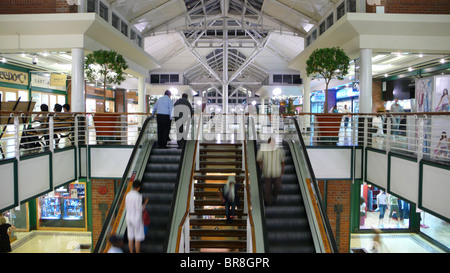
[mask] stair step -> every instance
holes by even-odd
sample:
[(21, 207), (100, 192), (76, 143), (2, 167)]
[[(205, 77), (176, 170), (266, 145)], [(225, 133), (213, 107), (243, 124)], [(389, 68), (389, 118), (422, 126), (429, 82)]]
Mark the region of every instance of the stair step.
[[(229, 175), (194, 175), (194, 180), (228, 180)], [(237, 181), (241, 181), (245, 179), (245, 177), (243, 176), (235, 176), (235, 180)]]
[[(218, 197), (219, 191), (196, 191), (195, 190), (194, 195), (196, 198), (203, 197)], [(244, 193), (244, 191), (238, 191), (238, 195), (241, 197), (243, 197)]]
[[(208, 206), (224, 206), (224, 205), (220, 199), (216, 199), (218, 200), (195, 200), (194, 203), (195, 206), (201, 206), (199, 207)], [(239, 204), (238, 205), (239, 207)]]
[(242, 159), (242, 155), (234, 155), (220, 154), (222, 155), (211, 154), (205, 155), (207, 154), (200, 154), (200, 159), (212, 158), (229, 159)]
[(193, 226), (246, 226), (247, 224), (247, 220), (241, 219), (234, 219), (229, 223), (226, 222), (226, 219), (190, 219), (190, 225)]
[(191, 229), (190, 232), (190, 236), (205, 237), (246, 237), (247, 233), (247, 231), (243, 229)]
[[(226, 184), (224, 183), (194, 183), (194, 188), (197, 189), (221, 189)], [(240, 188), (242, 188), (242, 183), (240, 183), (238, 182)]]
[(246, 248), (246, 241), (231, 241), (227, 240), (222, 241), (218, 240), (191, 240), (190, 243), (190, 247), (193, 248), (235, 248), (242, 249)]
[(242, 162), (230, 161), (200, 161), (200, 166), (211, 165), (242, 165)]
[[(199, 216), (206, 215), (214, 215), (225, 216), (225, 210), (223, 209), (194, 209), (196, 210), (192, 213), (189, 214), (191, 215), (195, 215)], [(243, 210), (244, 209), (236, 209), (235, 211), (235, 215), (238, 216), (247, 216), (246, 212), (245, 214)]]
[(201, 168), (197, 170), (196, 171), (196, 172), (203, 173), (241, 173), (245, 171), (239, 168)]
[(230, 149), (216, 148), (200, 148), (200, 152), (203, 153), (201, 152), (208, 153), (206, 152), (221, 153), (242, 153), (242, 149), (234, 149), (228, 148)]
[(199, 144), (202, 146), (209, 146), (213, 145), (226, 146), (242, 146), (242, 143), (210, 143), (204, 142)]

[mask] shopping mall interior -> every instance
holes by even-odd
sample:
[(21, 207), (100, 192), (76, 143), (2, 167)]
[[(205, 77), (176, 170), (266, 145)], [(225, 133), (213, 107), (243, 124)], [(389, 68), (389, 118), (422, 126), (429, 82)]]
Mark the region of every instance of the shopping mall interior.
[[(1, 252), (24, 253), (103, 253), (115, 250), (131, 252), (125, 200), (135, 180), (141, 181), (140, 194), (149, 201), (144, 207), (150, 218), (140, 250), (147, 253), (450, 253), (450, 184), (450, 114), (448, 91), (450, 87), (450, 2), (434, 0), (409, 1), (367, 0), (147, 0), (43, 0), (23, 1), (5, 0), (0, 2), (0, 213), (9, 248), (2, 243)], [(345, 55), (345, 62), (326, 71), (328, 64), (343, 61), (338, 58), (320, 59), (318, 68), (313, 65), (313, 57), (320, 49), (335, 49)], [(166, 98), (170, 90), (171, 113), (168, 135), (164, 136), (159, 101)], [(230, 179), (236, 183), (232, 209), (220, 198)], [(280, 150), (280, 156), (271, 163), (279, 173), (270, 180), (264, 154)], [(190, 103), (192, 112), (178, 111), (177, 103)], [(59, 110), (57, 106), (69, 105), (70, 109)]]

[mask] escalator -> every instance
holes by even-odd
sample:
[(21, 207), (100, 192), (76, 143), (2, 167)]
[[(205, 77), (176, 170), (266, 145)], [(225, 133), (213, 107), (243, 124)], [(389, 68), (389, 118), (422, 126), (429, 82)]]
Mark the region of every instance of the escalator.
[(314, 253), (315, 249), (310, 227), (298, 181), (292, 156), (288, 143), (284, 141), (282, 146), (285, 152), (285, 172), (282, 178), (282, 186), (275, 203), (270, 206), (265, 205), (265, 223), (267, 235), (266, 252), (273, 253)]
[[(151, 220), (151, 223), (146, 234), (145, 240), (141, 244), (141, 252), (146, 253), (163, 253), (165, 250), (165, 245), (170, 221), (172, 202), (174, 198), (174, 193), (178, 180), (178, 172), (180, 165), (182, 153), (181, 149), (176, 148), (176, 144), (168, 144), (169, 148), (163, 149), (157, 147), (155, 142), (149, 156), (141, 182), (141, 187), (140, 191), (143, 196), (143, 200), (149, 199), (146, 208)], [(125, 249), (129, 246), (124, 247)]]
[[(261, 221), (261, 227), (264, 239), (264, 252), (269, 253), (323, 253), (338, 252), (336, 242), (333, 236), (329, 222), (323, 207), (310, 161), (296, 119), (290, 118), (283, 121), (293, 127), (295, 132), (290, 134), (285, 131), (284, 140), (278, 145), (285, 151), (285, 171), (282, 177), (282, 185), (275, 202), (269, 206), (264, 203), (264, 178), (257, 162), (255, 173), (258, 178)], [(256, 133), (256, 128), (253, 122), (249, 122), (250, 138), (255, 161), (260, 146), (264, 143), (257, 141), (261, 132)]]
[(122, 248), (124, 252), (129, 252), (127, 235), (125, 199), (126, 195), (131, 189), (131, 182), (135, 180), (141, 180), (141, 187), (140, 191), (143, 196), (144, 201), (147, 197), (149, 200), (145, 208), (150, 216), (150, 224), (146, 233), (145, 240), (141, 242), (141, 253), (163, 253), (167, 251), (168, 238), (173, 215), (173, 209), (177, 196), (178, 181), (182, 180), (181, 170), (185, 161), (185, 148), (181, 149), (177, 148), (176, 140), (173, 140), (168, 143), (167, 148), (158, 148), (156, 142), (156, 118), (148, 118), (145, 122), (131, 155), (123, 177), (115, 197), (103, 226), (102, 231), (95, 246), (94, 253), (107, 252), (110, 246), (108, 239), (112, 234), (124, 239)]

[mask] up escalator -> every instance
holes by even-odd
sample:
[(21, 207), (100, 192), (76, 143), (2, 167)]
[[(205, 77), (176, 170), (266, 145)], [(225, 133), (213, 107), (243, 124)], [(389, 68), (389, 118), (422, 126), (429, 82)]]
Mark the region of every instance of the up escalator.
[[(257, 162), (255, 174), (258, 178), (262, 235), (264, 239), (264, 252), (269, 253), (327, 253), (338, 252), (328, 219), (323, 209), (322, 202), (310, 161), (297, 123), (295, 119), (286, 119), (295, 129), (295, 134), (286, 134), (283, 142), (279, 144), (285, 153), (285, 169), (282, 179), (282, 185), (276, 200), (270, 205), (266, 205), (264, 201), (264, 178)], [(258, 150), (263, 143), (258, 141), (257, 134), (253, 132), (250, 144), (256, 160)], [(256, 132), (254, 125), (250, 121), (249, 126), (251, 131)]]
[(183, 166), (184, 162), (185, 149), (178, 149), (175, 139), (168, 143), (167, 148), (159, 148), (156, 143), (156, 120), (152, 118), (148, 118), (145, 122), (134, 148), (120, 185), (103, 226), (102, 230), (94, 250), (95, 253), (107, 252), (110, 247), (109, 238), (112, 234), (124, 239), (122, 248), (124, 252), (129, 252), (127, 235), (125, 199), (127, 194), (131, 189), (131, 181), (139, 179), (141, 182), (141, 187), (140, 191), (143, 196), (143, 201), (147, 198), (149, 200), (145, 208), (150, 217), (150, 224), (146, 233), (145, 239), (141, 244), (141, 253), (163, 253), (167, 251), (168, 238), (173, 215), (173, 209), (177, 196), (178, 185), (181, 178), (180, 172)]
[(168, 227), (170, 226), (172, 201), (174, 200), (174, 193), (178, 180), (178, 172), (180, 165), (182, 153), (182, 149), (177, 149), (176, 145), (168, 145), (169, 148), (163, 149), (157, 147), (156, 142), (150, 153), (142, 179), (142, 184), (140, 192), (142, 193), (144, 201), (147, 197), (149, 201), (145, 207), (151, 219), (151, 223), (148, 229), (145, 240), (141, 244), (141, 252), (146, 253), (161, 253), (165, 252), (166, 239), (168, 235)]
[[(282, 178), (282, 186), (276, 201), (271, 206), (265, 205), (264, 210), (265, 212), (266, 252), (271, 253), (315, 253), (315, 248), (310, 227), (296, 173), (295, 167), (290, 148), (287, 142), (283, 142), (283, 148), (285, 152), (285, 172)], [(263, 180), (261, 185), (263, 187)]]

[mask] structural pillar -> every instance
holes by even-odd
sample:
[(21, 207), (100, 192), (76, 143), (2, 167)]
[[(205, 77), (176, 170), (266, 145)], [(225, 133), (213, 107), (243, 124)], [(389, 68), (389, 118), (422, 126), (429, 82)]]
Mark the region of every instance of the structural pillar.
[(83, 48), (75, 48), (71, 50), (72, 58), (71, 84), (71, 112), (85, 112), (86, 107), (85, 102), (85, 90), (84, 67), (84, 57), (85, 57)]
[(359, 97), (360, 97), (359, 101), (360, 113), (372, 113), (372, 49), (360, 49), (360, 72), (359, 79), (360, 93)]
[[(140, 113), (144, 113), (146, 112), (145, 105), (145, 97), (146, 93), (145, 84), (145, 78), (141, 76), (141, 77), (138, 78), (138, 107), (137, 112)], [(138, 127), (141, 128), (145, 119), (145, 116), (143, 115), (139, 115), (137, 121), (138, 119)]]
[(306, 71), (304, 74), (302, 70), (302, 75), (303, 93), (303, 103), (302, 112), (305, 113), (310, 113), (310, 77), (306, 76)]

